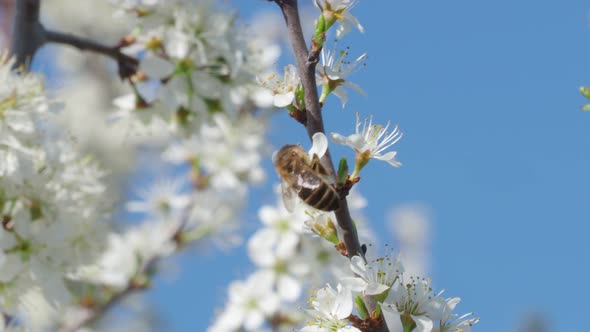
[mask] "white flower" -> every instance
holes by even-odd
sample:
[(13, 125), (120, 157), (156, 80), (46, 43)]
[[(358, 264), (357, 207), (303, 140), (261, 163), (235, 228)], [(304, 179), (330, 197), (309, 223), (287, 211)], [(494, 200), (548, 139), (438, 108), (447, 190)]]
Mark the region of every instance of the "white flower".
[(245, 182), (260, 183), (264, 178), (264, 172), (260, 164), (262, 160), (262, 154), (266, 147), (263, 138), (265, 126), (262, 120), (248, 115), (244, 115), (233, 119), (227, 115), (219, 113), (213, 116), (213, 123), (203, 125), (201, 132), (201, 139), (202, 145), (199, 150), (199, 157), (203, 167), (212, 177), (212, 185), (217, 188), (225, 190), (238, 190)]
[(0, 248), (3, 253), (2, 258), (0, 302), (5, 312), (24, 311), (16, 307), (24, 295), (37, 289), (47, 303), (58, 306), (70, 300), (71, 295), (64, 284), (64, 278), (67, 273), (98, 256), (107, 225), (101, 222), (108, 212), (109, 198), (104, 193), (105, 187), (102, 181), (104, 174), (90, 158), (85, 158), (79, 154), (73, 140), (64, 134), (65, 130), (60, 127), (53, 112), (60, 109), (61, 105), (52, 101), (45, 95), (41, 78), (32, 74), (18, 73), (12, 70), (13, 62), (0, 53), (0, 140), (0, 185), (3, 225)]
[(260, 84), (271, 92), (273, 96), (273, 106), (281, 108), (292, 104), (295, 98), (295, 92), (300, 84), (300, 79), (296, 68), (291, 63), (284, 68), (284, 76), (282, 80), (278, 78), (275, 72), (257, 80)]
[(187, 138), (179, 140), (171, 145), (163, 155), (164, 159), (175, 164), (188, 162), (204, 171), (212, 186), (223, 191), (245, 191), (245, 185), (249, 183), (254, 184), (261, 183), (265, 177), (264, 171), (261, 165), (263, 155), (266, 151), (267, 147), (263, 139), (265, 128), (264, 120), (245, 114), (235, 118), (223, 113), (216, 113), (209, 122), (204, 123), (200, 128), (199, 132)]
[(345, 278), (341, 281), (345, 284), (350, 285), (351, 289), (355, 291), (360, 291), (368, 295), (377, 295), (383, 293), (392, 287), (394, 283), (398, 280), (401, 273), (403, 273), (403, 267), (399, 259), (393, 256), (388, 255), (383, 258), (376, 259), (366, 264), (362, 258), (358, 256), (352, 257), (350, 266), (352, 271), (359, 277), (355, 278)]
[(427, 315), (432, 312), (438, 300), (439, 294), (434, 295), (430, 286), (430, 280), (411, 277), (411, 282), (407, 284), (403, 284), (403, 280), (395, 284), (395, 287), (391, 288), (389, 295), (382, 305), (382, 310), (388, 327), (399, 326), (401, 320), (405, 324), (415, 324), (414, 332), (431, 332), (434, 325), (433, 318)]
[(452, 313), (456, 306), (460, 302), (460, 298), (450, 298), (446, 300), (436, 296), (434, 304), (435, 304), (434, 309), (431, 315), (434, 321), (438, 321), (441, 325), (433, 327), (433, 332), (467, 332), (471, 331), (471, 327), (475, 324), (479, 322), (479, 318), (473, 318), (473, 313), (468, 313), (461, 316)]
[(175, 251), (176, 247), (174, 236), (177, 230), (178, 224), (168, 220), (158, 222), (145, 222), (139, 226), (130, 228), (125, 234), (110, 233), (108, 239), (108, 246), (102, 255), (95, 262), (82, 266), (75, 271), (69, 274), (69, 278), (75, 280), (82, 280), (101, 285), (105, 285), (120, 289), (126, 288), (132, 278), (142, 273), (146, 266), (153, 263), (158, 259), (169, 255)]
[(250, 256), (254, 262), (260, 265), (268, 264), (276, 255), (280, 258), (285, 258), (294, 255), (298, 245), (305, 215), (301, 209), (297, 209), (292, 213), (288, 211), (280, 204), (279, 208), (268, 206), (263, 206), (259, 211), (259, 218), (266, 227), (259, 230), (252, 236), (248, 243), (248, 249)]
[(306, 213), (307, 217), (304, 223), (304, 229), (317, 235), (331, 242), (336, 245), (339, 243), (338, 234), (338, 227), (336, 223), (335, 215), (333, 211), (327, 212), (326, 211), (306, 209)]
[(351, 26), (354, 25), (360, 32), (364, 32), (364, 29), (357, 19), (352, 15), (350, 14), (349, 10), (357, 4), (361, 0), (319, 0), (321, 4), (317, 1), (314, 1), (315, 5), (324, 11), (326, 11), (333, 15), (335, 19), (339, 21), (340, 25), (337, 29), (337, 38), (339, 39), (351, 30)]
[(348, 55), (348, 51), (340, 51), (337, 57), (336, 55), (336, 51), (330, 51), (322, 48), (321, 57), (321, 64), (318, 68), (318, 73), (317, 84), (324, 86), (320, 98), (320, 102), (324, 102), (327, 97), (331, 92), (341, 99), (342, 107), (344, 107), (348, 100), (348, 96), (346, 90), (344, 90), (343, 85), (347, 86), (364, 95), (366, 93), (359, 86), (349, 81), (348, 78), (351, 74), (358, 70), (358, 66), (367, 58), (367, 54), (364, 53), (352, 62), (346, 60), (346, 56)]
[[(236, 115), (253, 104), (268, 107), (273, 98), (271, 94), (263, 91), (254, 78), (264, 73), (268, 73), (279, 53), (278, 47), (268, 39), (252, 37), (247, 28), (240, 27), (232, 15), (218, 9), (209, 1), (194, 2), (178, 1), (160, 1), (151, 3), (148, 9), (140, 3), (135, 6), (124, 3), (118, 3), (131, 20), (136, 19), (137, 25), (135, 43), (125, 48), (124, 53), (141, 58), (139, 69), (151, 79), (147, 85), (152, 89), (145, 92), (138, 89), (141, 99), (148, 103), (130, 114), (129, 106), (135, 107), (130, 103), (118, 103), (124, 106), (122, 115), (134, 115), (130, 118), (139, 124), (150, 124), (153, 117), (168, 122), (172, 132), (193, 133), (208, 119), (211, 114), (221, 112)], [(280, 103), (281, 96), (277, 96), (277, 103)]]
[(241, 327), (248, 331), (254, 331), (261, 328), (267, 318), (278, 310), (280, 302), (273, 289), (273, 275), (266, 272), (256, 272), (249, 277), (246, 281), (236, 281), (231, 284), (228, 291), (229, 300), (226, 308), (216, 319), (215, 323), (208, 328), (208, 332), (222, 332), (239, 331)]
[(338, 284), (336, 291), (329, 285), (317, 291), (316, 296), (311, 301), (311, 305), (313, 309), (308, 310), (308, 314), (313, 317), (313, 321), (308, 323), (308, 325), (300, 330), (300, 332), (361, 332), (357, 328), (350, 326), (347, 318), (351, 315), (353, 307), (352, 293), (351, 290)]
[(223, 191), (211, 187), (203, 190), (195, 191), (189, 217), (186, 221), (185, 231), (183, 233), (183, 241), (190, 241), (201, 240), (205, 237), (212, 240), (217, 244), (223, 248), (229, 248), (241, 243), (241, 238), (235, 234), (240, 225), (240, 219), (238, 215), (240, 211), (244, 206), (245, 200), (245, 192), (233, 190)]
[(173, 216), (180, 214), (183, 209), (189, 202), (189, 195), (182, 193), (183, 188), (186, 184), (180, 179), (162, 179), (157, 181), (148, 188), (138, 193), (140, 200), (127, 202), (127, 209), (132, 212), (139, 213), (144, 213), (154, 217)]
[[(308, 262), (300, 255), (296, 252), (292, 252), (290, 256), (280, 256), (271, 249), (262, 247), (255, 251), (250, 250), (250, 256), (255, 263), (264, 271), (272, 275), (273, 279), (271, 282), (275, 285), (277, 294), (281, 300), (288, 302), (292, 302), (298, 299), (302, 291), (305, 280), (305, 275), (310, 271)], [(249, 244), (258, 240), (255, 236), (250, 239)], [(265, 257), (260, 261), (259, 256)], [(262, 252), (262, 250), (267, 250), (267, 252)]]
[(372, 118), (364, 121), (362, 130), (360, 130), (361, 124), (358, 113), (357, 114), (355, 133), (347, 137), (337, 133), (331, 133), (331, 138), (334, 143), (348, 146), (352, 148), (364, 158), (365, 163), (372, 158), (385, 161), (391, 165), (396, 167), (400, 167), (401, 163), (395, 159), (397, 152), (395, 151), (384, 153), (387, 149), (399, 141), (403, 136), (396, 125), (392, 132), (387, 132), (390, 122), (384, 127), (372, 124)]

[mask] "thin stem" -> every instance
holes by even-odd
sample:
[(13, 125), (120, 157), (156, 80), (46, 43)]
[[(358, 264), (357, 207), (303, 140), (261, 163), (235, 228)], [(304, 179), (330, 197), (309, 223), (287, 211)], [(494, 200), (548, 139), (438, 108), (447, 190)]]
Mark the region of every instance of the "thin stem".
[[(286, 23), (290, 41), (295, 57), (304, 92), (304, 98), (307, 118), (305, 124), (306, 129), (310, 140), (314, 134), (320, 132), (325, 134), (324, 126), (318, 94), (315, 76), (316, 70), (317, 58), (314, 58), (314, 54), (310, 54), (304, 38), (298, 10), (298, 0), (274, 0), (281, 9)], [(341, 198), (339, 209), (335, 211), (336, 218), (339, 226), (342, 230), (343, 241), (346, 246), (348, 257), (352, 257), (356, 255), (364, 258), (364, 252), (362, 251), (357, 232), (356, 227), (351, 217), (346, 198)], [(328, 149), (322, 159), (322, 162), (328, 173), (334, 175), (335, 169)], [(370, 314), (375, 311), (377, 304), (374, 296), (367, 296), (363, 298)], [(388, 331), (384, 323), (381, 327), (381, 331)]]
[(130, 283), (127, 287), (118, 293), (114, 295), (105, 303), (100, 306), (94, 307), (88, 309), (85, 316), (83, 316), (77, 321), (71, 324), (72, 325), (65, 326), (58, 330), (60, 332), (73, 332), (77, 331), (86, 326), (98, 320), (105, 313), (111, 308), (122, 301), (126, 297), (131, 294), (139, 290)]
[(138, 60), (121, 52), (120, 47), (105, 45), (90, 39), (70, 34), (49, 30), (45, 30), (46, 41), (61, 44), (72, 46), (82, 51), (89, 51), (104, 55), (112, 58), (119, 62), (134, 66), (138, 66)]
[[(309, 61), (309, 52), (304, 38), (299, 16), (298, 9), (297, 0), (275, 0), (283, 12), (301, 80), (304, 91), (304, 98), (307, 116), (305, 126), (310, 139), (316, 133), (320, 132), (325, 134), (324, 125), (320, 106), (315, 77), (316, 65), (317, 61)], [(358, 237), (355, 225), (350, 215), (346, 199), (344, 197), (340, 202), (340, 208), (335, 212), (338, 223), (343, 232), (343, 238), (347, 251), (349, 257), (358, 256), (364, 257)], [(335, 175), (335, 170), (329, 150), (328, 150), (321, 160), (329, 174)]]

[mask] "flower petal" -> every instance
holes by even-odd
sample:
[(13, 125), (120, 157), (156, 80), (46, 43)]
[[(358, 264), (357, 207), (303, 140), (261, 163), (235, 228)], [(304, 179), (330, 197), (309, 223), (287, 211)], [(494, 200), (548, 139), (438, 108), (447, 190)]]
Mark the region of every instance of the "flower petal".
[(381, 307), (384, 318), (389, 330), (401, 330), (401, 325), (400, 314), (395, 307), (395, 304), (391, 304), (383, 303)]
[(361, 152), (363, 152), (367, 149), (365, 146), (365, 138), (360, 134), (353, 134), (348, 137), (348, 145), (357, 150)]
[(344, 108), (348, 100), (348, 95), (346, 91), (342, 86), (337, 86), (333, 91), (334, 95), (336, 95), (341, 101), (343, 109)]
[(165, 60), (159, 57), (152, 56), (148, 56), (141, 61), (140, 66), (140, 71), (144, 72), (147, 76), (153, 79), (161, 79), (166, 77), (171, 74), (174, 69), (174, 65), (168, 61)]
[(380, 294), (386, 291), (389, 287), (383, 284), (378, 283), (374, 282), (370, 282), (367, 286), (365, 292), (365, 294), (370, 295), (375, 295)]
[(342, 145), (347, 145), (348, 140), (347, 137), (344, 136), (338, 133), (331, 133), (330, 136), (331, 139), (334, 143)]
[(395, 158), (397, 152), (393, 151), (391, 152), (389, 152), (383, 155), (378, 155), (374, 156), (375, 159), (382, 160), (387, 162), (391, 165), (395, 167), (399, 167), (402, 165), (401, 162), (397, 161)]
[(296, 279), (288, 275), (283, 275), (278, 278), (277, 286), (277, 290), (280, 298), (288, 302), (293, 302), (298, 299), (301, 293), (301, 283)]
[(314, 154), (318, 156), (319, 158), (323, 157), (327, 150), (328, 146), (328, 141), (324, 133), (318, 132), (313, 135), (312, 138), (313, 143), (311, 148), (309, 151), (310, 158), (311, 156), (312, 158)]
[(360, 277), (367, 280), (366, 264), (364, 260), (359, 256), (354, 256), (351, 258), (351, 262), (350, 266), (352, 271)]
[(422, 315), (420, 316), (411, 315), (411, 316), (416, 324), (416, 332), (431, 332), (433, 328), (433, 323), (431, 319), (427, 317)]
[(344, 277), (340, 279), (340, 281), (343, 286), (347, 287), (353, 291), (360, 292), (364, 291), (368, 285), (367, 282), (360, 278), (352, 277)]
[(353, 307), (352, 294), (350, 289), (345, 287), (346, 288), (341, 289), (335, 302), (335, 307), (332, 313), (339, 319), (343, 319), (347, 318), (351, 314)]
[(280, 108), (285, 107), (291, 104), (294, 98), (295, 97), (294, 92), (291, 91), (283, 94), (275, 94), (273, 99), (273, 103), (275, 107), (279, 107)]

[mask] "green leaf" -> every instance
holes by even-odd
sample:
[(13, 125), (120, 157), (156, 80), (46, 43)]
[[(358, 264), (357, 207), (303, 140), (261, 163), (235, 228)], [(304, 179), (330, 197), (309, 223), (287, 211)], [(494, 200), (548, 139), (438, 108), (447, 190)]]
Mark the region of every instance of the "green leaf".
[(338, 174), (338, 183), (341, 184), (345, 183), (348, 176), (349, 169), (348, 168), (347, 160), (344, 156), (340, 161), (339, 163)]
[(300, 85), (299, 84), (295, 91), (295, 95), (296, 103), (299, 109), (304, 109), (305, 107), (305, 100), (304, 102), (305, 97), (303, 87)]
[(582, 95), (588, 99), (590, 99), (590, 87), (585, 87), (583, 86), (579, 88), (580, 91)]
[(314, 47), (320, 48), (324, 46), (323, 45), (325, 40), (325, 34), (327, 29), (326, 25), (326, 21), (324, 16), (325, 15), (321, 14), (316, 22), (316, 27), (314, 37)]
[(355, 298), (355, 302), (357, 310), (362, 319), (367, 319), (369, 316), (368, 311), (366, 307), (362, 298), (358, 295)]

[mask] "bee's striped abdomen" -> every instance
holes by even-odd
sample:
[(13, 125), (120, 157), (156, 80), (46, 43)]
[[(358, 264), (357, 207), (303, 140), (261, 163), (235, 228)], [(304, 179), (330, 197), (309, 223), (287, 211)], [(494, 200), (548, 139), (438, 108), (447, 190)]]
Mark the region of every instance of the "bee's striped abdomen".
[(301, 199), (307, 204), (317, 209), (325, 211), (332, 211), (338, 209), (339, 205), (339, 196), (332, 186), (325, 182), (322, 182), (319, 187), (312, 190), (308, 188), (302, 188), (298, 194)]

